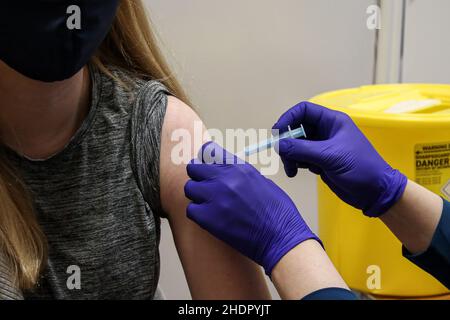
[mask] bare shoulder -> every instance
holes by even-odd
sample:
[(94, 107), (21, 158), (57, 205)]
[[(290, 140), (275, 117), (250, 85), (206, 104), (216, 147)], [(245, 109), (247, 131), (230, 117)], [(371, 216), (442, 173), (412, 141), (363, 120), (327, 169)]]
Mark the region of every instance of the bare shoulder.
[(167, 108), (162, 130), (161, 143), (160, 172), (161, 200), (164, 209), (170, 218), (176, 212), (184, 212), (184, 208), (187, 204), (184, 194), (184, 185), (188, 179), (186, 171), (186, 165), (196, 154), (202, 144), (207, 138), (205, 135), (206, 129), (201, 119), (192, 108), (182, 101), (172, 96), (168, 96)]
[(194, 110), (184, 102), (177, 98), (172, 96), (168, 96), (167, 107), (166, 113), (163, 126), (163, 135), (172, 135), (173, 131), (179, 129), (185, 129), (189, 130), (191, 128), (193, 129), (196, 122), (202, 124), (202, 122), (200, 118)]

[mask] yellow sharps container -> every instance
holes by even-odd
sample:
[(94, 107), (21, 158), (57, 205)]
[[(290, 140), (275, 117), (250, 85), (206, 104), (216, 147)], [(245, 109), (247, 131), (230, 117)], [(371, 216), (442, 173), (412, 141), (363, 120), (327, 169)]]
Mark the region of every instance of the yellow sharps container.
[[(348, 113), (387, 162), (423, 186), (445, 198), (450, 200), (450, 85), (418, 84), (401, 84), (397, 85), (377, 85), (336, 91), (322, 94), (311, 99), (312, 102)], [(364, 217), (361, 213), (338, 199), (321, 180), (318, 185), (319, 211), (319, 233), (332, 260), (351, 288), (370, 295), (398, 298), (422, 298), (448, 295), (448, 290), (435, 279), (402, 257), (401, 244), (379, 220)]]

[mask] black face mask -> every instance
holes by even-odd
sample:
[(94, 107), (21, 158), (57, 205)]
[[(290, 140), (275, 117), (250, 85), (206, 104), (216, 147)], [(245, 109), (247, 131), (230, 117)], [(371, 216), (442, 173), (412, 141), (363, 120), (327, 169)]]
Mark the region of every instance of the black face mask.
[(32, 79), (48, 82), (61, 81), (71, 77), (84, 67), (100, 45), (111, 27), (120, 0), (0, 0), (0, 59), (16, 71)]

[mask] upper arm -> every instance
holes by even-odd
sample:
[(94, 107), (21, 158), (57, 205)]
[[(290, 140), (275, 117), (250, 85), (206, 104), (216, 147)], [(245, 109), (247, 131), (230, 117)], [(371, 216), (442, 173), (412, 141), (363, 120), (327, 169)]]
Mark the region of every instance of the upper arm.
[[(189, 202), (184, 195), (184, 186), (188, 179), (186, 171), (186, 162), (180, 163), (172, 157), (179, 154), (180, 141), (172, 141), (172, 135), (177, 128), (183, 137), (191, 141), (184, 141), (190, 154), (186, 159), (195, 157), (198, 150), (208, 137), (195, 137), (193, 133), (203, 136), (206, 130), (200, 119), (193, 110), (179, 100), (173, 97), (169, 97), (162, 131), (161, 144), (160, 172), (161, 202), (164, 210), (168, 216), (178, 253), (180, 257), (193, 299), (266, 299), (270, 298), (263, 275), (259, 267), (254, 263), (221, 241), (216, 239), (195, 224), (186, 217), (186, 208)], [(196, 138), (198, 143), (193, 143)]]

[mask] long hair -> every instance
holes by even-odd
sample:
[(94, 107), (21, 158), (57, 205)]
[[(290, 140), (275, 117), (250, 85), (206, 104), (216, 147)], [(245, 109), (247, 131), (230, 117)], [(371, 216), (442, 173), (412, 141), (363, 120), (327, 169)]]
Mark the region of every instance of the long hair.
[[(0, 155), (0, 249), (6, 258), (18, 287), (23, 290), (32, 289), (38, 280), (47, 259), (47, 241), (37, 221), (29, 192), (12, 166)], [(158, 80), (164, 84), (173, 95), (187, 103), (188, 98), (178, 82), (171, 72), (159, 49), (143, 4), (141, 0), (121, 0), (116, 16), (111, 29), (92, 60), (95, 65), (103, 72), (112, 76), (107, 67), (112, 65), (126, 69), (143, 78)]]
[(93, 61), (101, 71), (112, 76), (108, 69), (109, 65), (123, 68), (134, 73), (142, 78), (147, 79), (157, 80), (164, 84), (171, 93), (179, 99), (188, 104), (189, 104), (189, 99), (182, 87), (170, 69), (160, 50), (152, 27), (150, 18), (146, 13), (145, 7), (141, 0), (121, 0), (115, 20), (109, 33), (103, 42), (93, 60)]
[(5, 159), (0, 159), (0, 250), (2, 250), (1, 257), (6, 259), (6, 263), (15, 279), (11, 279), (19, 288), (24, 290), (32, 288), (37, 281), (47, 256), (47, 246), (45, 238), (36, 219), (29, 193), (25, 186), (14, 170)]

